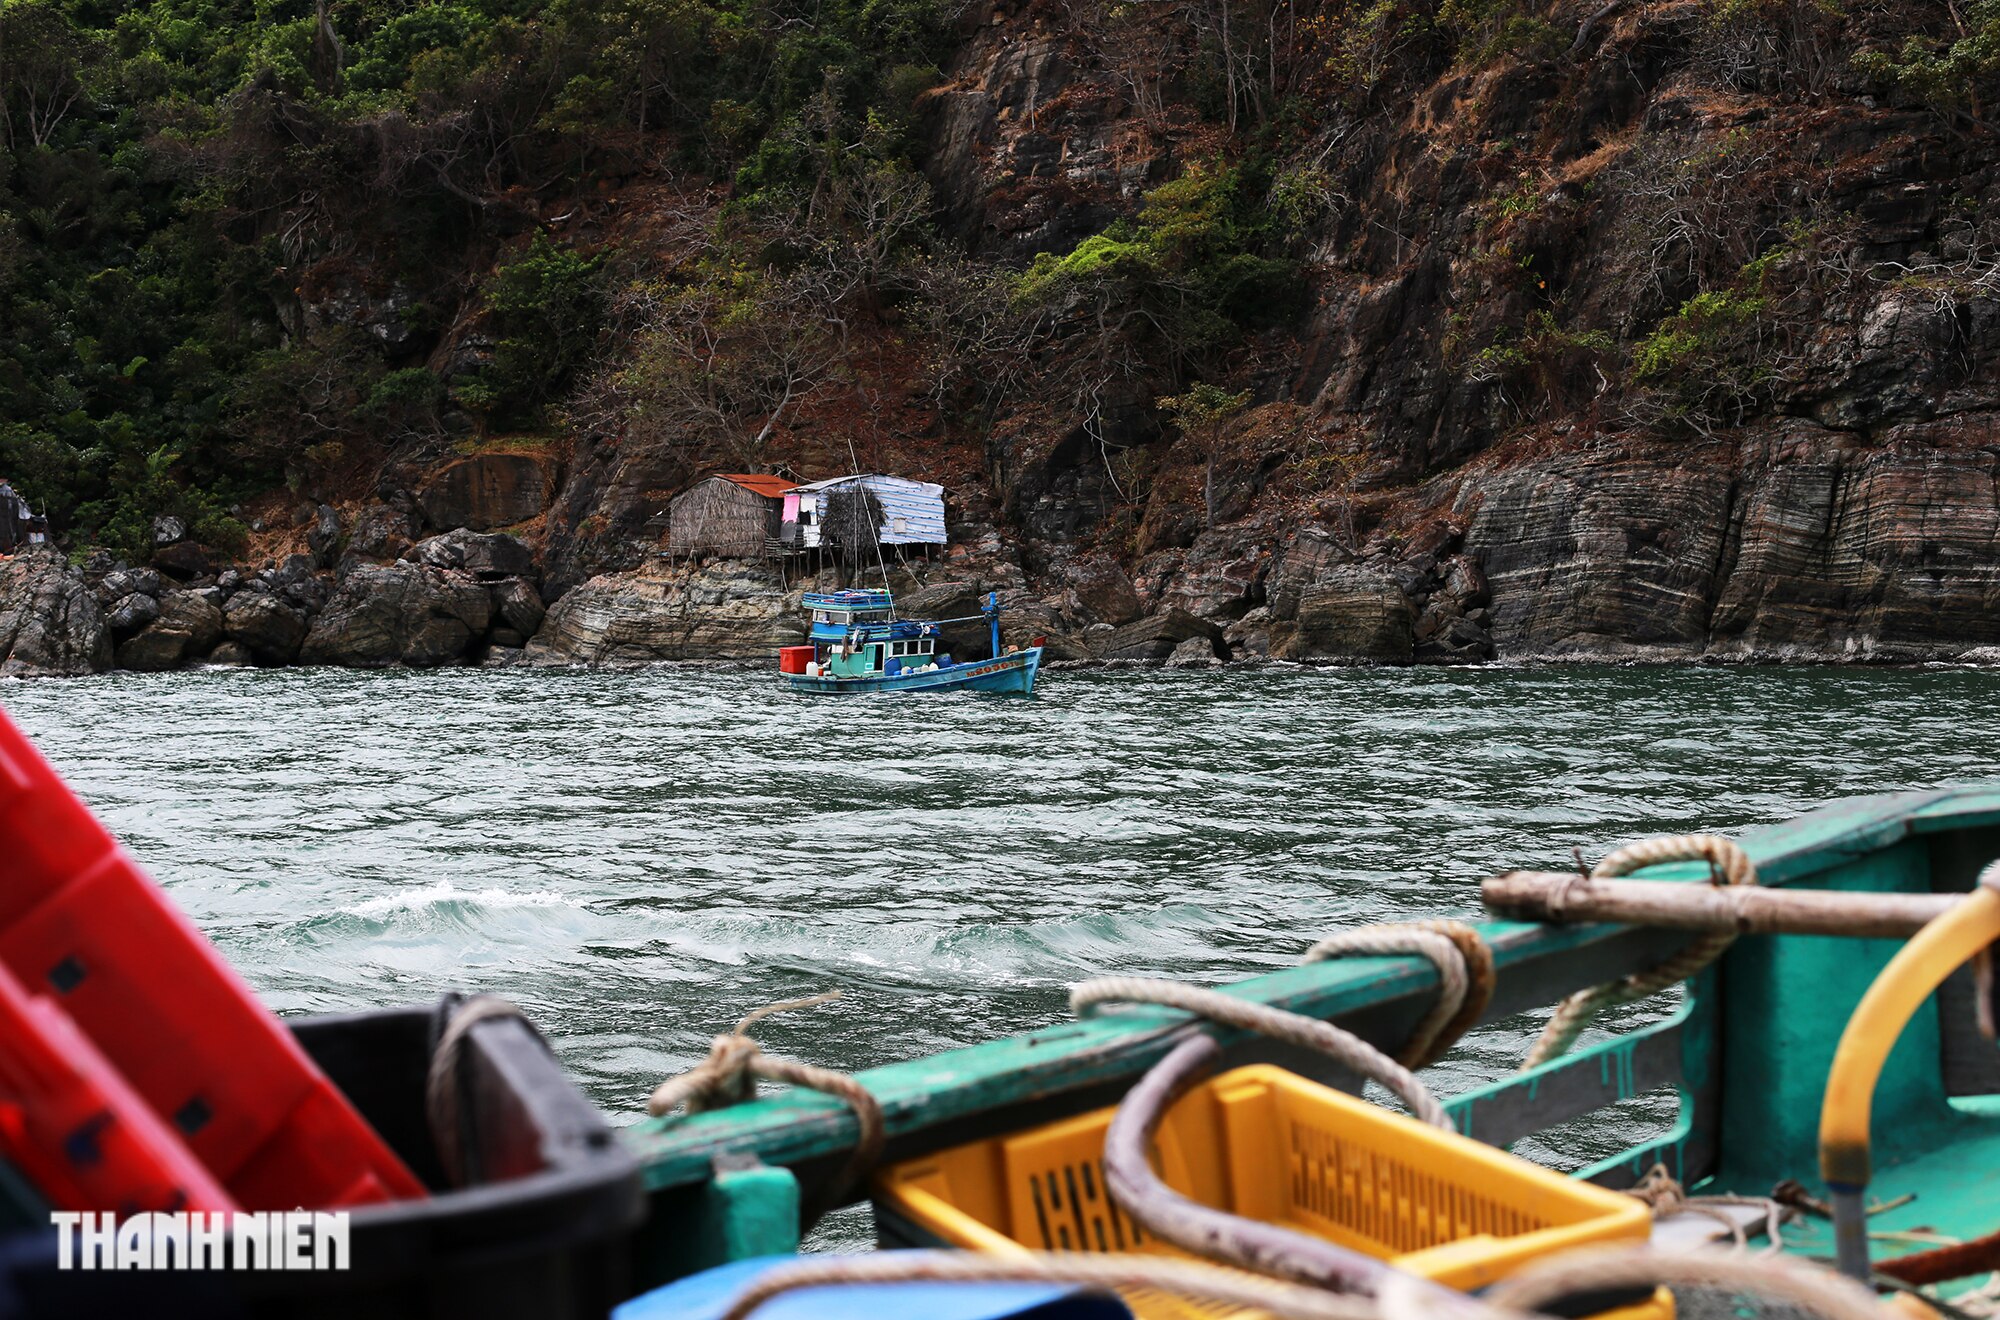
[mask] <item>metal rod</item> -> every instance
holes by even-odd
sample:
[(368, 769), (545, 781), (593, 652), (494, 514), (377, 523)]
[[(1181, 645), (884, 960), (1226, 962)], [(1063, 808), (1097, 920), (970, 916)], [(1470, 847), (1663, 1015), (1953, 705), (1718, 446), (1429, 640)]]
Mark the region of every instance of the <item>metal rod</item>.
[(1864, 1283), (1871, 1280), (1866, 1209), (1862, 1189), (1835, 1187), (1829, 1190), (1835, 1224), (1836, 1264), (1842, 1273)]
[(1906, 938), (1965, 899), (1963, 894), (1854, 893), (1747, 886), (1715, 886), (1698, 883), (1586, 878), (1573, 873), (1512, 872), (1484, 881), (1481, 895), (1488, 909), (1516, 919), (1562, 923), (1606, 922), (1700, 931), (1732, 931), (1742, 934), (1802, 934), (1873, 938)]

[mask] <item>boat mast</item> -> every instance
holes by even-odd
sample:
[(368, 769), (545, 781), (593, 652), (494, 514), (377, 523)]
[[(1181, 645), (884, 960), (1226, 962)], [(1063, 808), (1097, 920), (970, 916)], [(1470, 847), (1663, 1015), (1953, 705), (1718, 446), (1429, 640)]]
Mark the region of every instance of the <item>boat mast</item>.
[(851, 434), (845, 438), (850, 455), (851, 470), (860, 491), (862, 510), (867, 517), (885, 593), (889, 595), (889, 617), (891, 624), (897, 620), (896, 606), (886, 570), (886, 565), (879, 534), (879, 526), (870, 503), (871, 490), (865, 483), (865, 476), (859, 472), (859, 464)]

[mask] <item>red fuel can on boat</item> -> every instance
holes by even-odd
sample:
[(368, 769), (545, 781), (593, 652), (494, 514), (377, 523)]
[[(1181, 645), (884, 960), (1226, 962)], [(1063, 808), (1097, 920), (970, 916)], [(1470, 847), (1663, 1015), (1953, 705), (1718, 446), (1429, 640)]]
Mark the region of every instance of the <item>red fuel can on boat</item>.
[[(9, 975), (0, 995), (0, 1148), (24, 1170), (58, 1159), (75, 1166), (42, 1180), (42, 1192), (68, 1209), (118, 1209), (122, 1203), (153, 1204), (163, 1188), (180, 1187), (190, 1208), (327, 1209), (425, 1196), (420, 1183), (196, 929), (112, 839), (4, 714), (0, 716), (0, 965)], [(57, 1149), (24, 1150), (53, 1131), (63, 1138)]]

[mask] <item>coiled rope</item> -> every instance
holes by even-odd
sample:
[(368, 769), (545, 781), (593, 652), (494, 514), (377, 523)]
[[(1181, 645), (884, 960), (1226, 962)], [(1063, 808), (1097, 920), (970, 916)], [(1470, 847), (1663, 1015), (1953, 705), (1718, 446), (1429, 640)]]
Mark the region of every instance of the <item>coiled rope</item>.
[(762, 1304), (783, 1293), (832, 1285), (910, 1282), (1027, 1282), (1070, 1283), (1105, 1289), (1145, 1289), (1258, 1309), (1288, 1320), (1375, 1320), (1376, 1308), (1367, 1300), (1162, 1256), (1076, 1253), (1035, 1253), (1006, 1257), (930, 1250), (802, 1260), (767, 1271), (737, 1295), (720, 1320), (747, 1320)]
[(1750, 1208), (1762, 1211), (1767, 1245), (1759, 1255), (1773, 1257), (1785, 1248), (1781, 1224), (1794, 1211), (1775, 1197), (1757, 1197), (1737, 1195), (1689, 1195), (1682, 1184), (1670, 1174), (1663, 1163), (1656, 1163), (1638, 1184), (1625, 1193), (1648, 1205), (1656, 1219), (1667, 1218), (1680, 1213), (1690, 1213), (1714, 1219), (1728, 1228), (1736, 1250), (1748, 1252), (1748, 1235), (1738, 1218), (1727, 1213), (1728, 1208)]
[(1643, 1248), (1599, 1248), (1580, 1248), (1533, 1264), (1489, 1287), (1482, 1299), (1495, 1308), (1517, 1312), (1535, 1312), (1561, 1297), (1648, 1285), (1722, 1290), (1756, 1295), (1793, 1305), (1828, 1320), (1883, 1320), (1883, 1310), (1871, 1290), (1830, 1270), (1786, 1258), (1715, 1252), (1669, 1253)]
[[(1526, 1058), (1524, 1071), (1565, 1054), (1598, 1011), (1607, 1006), (1635, 1002), (1688, 979), (1709, 965), (1738, 938), (1734, 930), (1703, 934), (1657, 966), (1571, 995), (1560, 1003)], [(1739, 844), (1717, 835), (1693, 834), (1644, 840), (1615, 850), (1600, 862), (1589, 879), (1616, 878), (1653, 865), (1676, 861), (1705, 860), (1710, 864), (1712, 884), (1753, 885), (1759, 882), (1755, 868)]]
[(1565, 1297), (1651, 1286), (1713, 1289), (1760, 1296), (1791, 1304), (1824, 1320), (1884, 1320), (1874, 1294), (1839, 1274), (1789, 1259), (1710, 1253), (1663, 1253), (1644, 1248), (1597, 1248), (1574, 1250), (1530, 1266), (1490, 1287), (1482, 1298), (1451, 1295), (1412, 1276), (1392, 1275), (1376, 1298), (1328, 1292), (1169, 1257), (1082, 1253), (1029, 1253), (1007, 1257), (945, 1251), (913, 1251), (801, 1260), (768, 1270), (736, 1296), (720, 1320), (747, 1320), (767, 1301), (791, 1291), (825, 1286), (909, 1282), (1048, 1282), (1109, 1289), (1142, 1289), (1260, 1309), (1285, 1320), (1517, 1320)]
[(1438, 997), (1423, 1019), (1419, 1021), (1395, 1060), (1413, 1071), (1433, 1064), (1477, 1022), (1490, 1001), (1497, 982), (1493, 954), (1475, 927), (1459, 920), (1426, 920), (1413, 922), (1379, 924), (1331, 936), (1311, 946), (1304, 958), (1309, 963), (1353, 955), (1393, 956), (1413, 954), (1427, 958), (1439, 972), (1440, 986)]
[(818, 995), (766, 1005), (747, 1014), (730, 1033), (714, 1037), (708, 1057), (693, 1068), (661, 1083), (648, 1097), (647, 1112), (654, 1117), (665, 1117), (684, 1104), (690, 1115), (754, 1099), (756, 1078), (812, 1089), (844, 1101), (854, 1113), (860, 1133), (840, 1175), (804, 1217), (809, 1224), (838, 1203), (874, 1169), (884, 1143), (885, 1129), (880, 1103), (852, 1077), (844, 1072), (766, 1055), (747, 1033), (752, 1025), (776, 1013), (820, 1005), (842, 997), (838, 989)]
[(1217, 1022), (1324, 1053), (1364, 1077), (1375, 1080), (1403, 1100), (1417, 1119), (1447, 1131), (1454, 1129), (1441, 1103), (1408, 1068), (1348, 1031), (1324, 1021), (1207, 989), (1161, 979), (1111, 976), (1080, 983), (1071, 989), (1071, 1011), (1081, 1017), (1094, 1007), (1108, 1003), (1146, 1004), (1178, 1009)]

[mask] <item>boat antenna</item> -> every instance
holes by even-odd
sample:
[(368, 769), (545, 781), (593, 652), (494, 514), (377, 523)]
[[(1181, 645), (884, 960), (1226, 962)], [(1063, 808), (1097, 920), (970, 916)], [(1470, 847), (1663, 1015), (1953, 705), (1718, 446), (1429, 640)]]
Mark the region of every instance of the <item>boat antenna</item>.
[(889, 597), (890, 618), (893, 623), (897, 617), (895, 601), (888, 578), (879, 533), (878, 519), (874, 515), (869, 503), (871, 493), (863, 478), (851, 434), (845, 437), (850, 456), (851, 470), (860, 489), (862, 509), (866, 516), (885, 592)]

